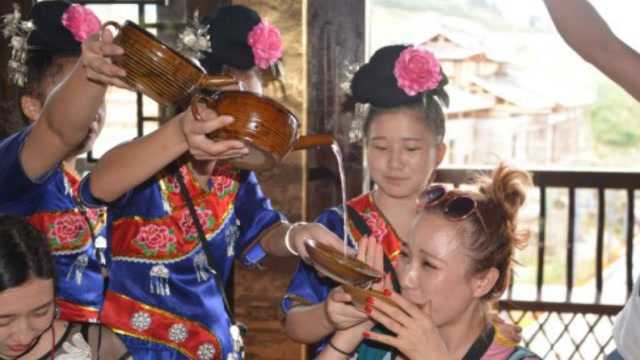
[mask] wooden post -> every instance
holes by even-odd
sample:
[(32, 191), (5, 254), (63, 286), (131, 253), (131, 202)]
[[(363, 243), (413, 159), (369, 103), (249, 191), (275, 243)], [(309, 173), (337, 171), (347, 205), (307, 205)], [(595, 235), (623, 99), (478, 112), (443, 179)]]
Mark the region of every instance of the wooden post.
[[(341, 87), (347, 81), (346, 68), (351, 64), (360, 64), (364, 61), (365, 51), (365, 0), (344, 1), (339, 0), (308, 1), (307, 12), (308, 70), (308, 111), (307, 132), (312, 133), (332, 132), (342, 148), (347, 178), (347, 193), (348, 199), (362, 192), (362, 149), (359, 142), (349, 145), (349, 134), (352, 118), (351, 113), (342, 114), (341, 109), (346, 95)], [(340, 203), (340, 192), (337, 165), (329, 148), (308, 152), (306, 204), (307, 218), (313, 220), (322, 210)]]

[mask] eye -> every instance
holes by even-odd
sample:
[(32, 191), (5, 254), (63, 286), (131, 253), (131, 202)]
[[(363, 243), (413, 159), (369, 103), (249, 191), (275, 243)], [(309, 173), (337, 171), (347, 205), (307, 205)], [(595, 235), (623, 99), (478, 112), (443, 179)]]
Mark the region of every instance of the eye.
[(409, 147), (405, 147), (405, 150), (409, 152), (414, 152), (419, 151), (423, 148), (415, 146), (411, 146)]
[(5, 327), (9, 325), (13, 322), (13, 318), (10, 318), (6, 319), (0, 320), (0, 327)]
[(374, 145), (372, 147), (376, 150), (381, 151), (385, 151), (389, 148), (387, 146), (379, 145)]
[(36, 317), (43, 317), (47, 316), (50, 312), (52, 308), (53, 307), (49, 306), (48, 307), (41, 309), (38, 310), (32, 313)]
[(426, 269), (437, 269), (437, 267), (433, 265), (433, 264), (426, 260), (422, 262), (422, 267)]

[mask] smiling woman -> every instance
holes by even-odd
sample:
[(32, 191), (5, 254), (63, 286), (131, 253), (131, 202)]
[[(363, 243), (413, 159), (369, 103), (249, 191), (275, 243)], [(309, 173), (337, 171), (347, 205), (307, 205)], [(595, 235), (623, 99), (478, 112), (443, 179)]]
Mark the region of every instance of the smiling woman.
[(126, 350), (119, 340), (109, 331), (94, 325), (72, 323), (57, 319), (57, 310), (54, 300), (55, 291), (54, 282), (55, 276), (53, 262), (46, 239), (32, 226), (20, 218), (7, 215), (0, 215), (0, 359), (33, 358), (39, 359), (73, 353), (79, 359), (99, 358), (114, 359), (128, 358)]

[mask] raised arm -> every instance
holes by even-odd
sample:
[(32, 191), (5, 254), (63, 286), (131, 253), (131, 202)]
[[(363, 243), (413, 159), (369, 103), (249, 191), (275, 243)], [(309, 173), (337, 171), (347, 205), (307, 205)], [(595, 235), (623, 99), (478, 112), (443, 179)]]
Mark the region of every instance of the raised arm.
[(90, 175), (90, 188), (92, 196), (106, 202), (112, 202), (127, 192), (148, 179), (184, 153), (189, 150), (193, 153), (198, 153), (198, 157), (205, 159), (232, 157), (240, 155), (246, 151), (244, 145), (238, 141), (228, 140), (215, 142), (206, 138), (207, 134), (232, 122), (232, 118), (228, 116), (217, 116), (214, 111), (204, 109), (200, 110), (203, 115), (203, 121), (196, 121), (189, 110), (177, 115), (156, 131), (146, 136), (118, 146), (106, 153), (91, 171)]
[[(93, 61), (97, 57), (101, 58), (118, 54), (123, 50), (112, 44), (111, 33), (106, 30), (102, 41), (97, 33), (82, 44), (82, 53), (81, 57), (68, 77), (57, 86), (48, 97), (41, 113), (33, 128), (27, 138), (20, 154), (20, 161), (27, 176), (32, 179), (37, 179), (52, 169), (69, 156), (74, 155), (87, 136), (91, 125), (104, 101), (107, 85), (90, 79), (90, 71), (87, 66), (87, 62)], [(104, 63), (105, 71), (114, 72), (120, 71), (115, 66)]]
[(554, 23), (559, 33), (568, 44), (573, 49), (588, 62), (592, 64), (614, 81), (624, 88), (633, 97), (640, 101), (640, 55), (614, 35), (607, 24), (587, 0), (544, 0)]

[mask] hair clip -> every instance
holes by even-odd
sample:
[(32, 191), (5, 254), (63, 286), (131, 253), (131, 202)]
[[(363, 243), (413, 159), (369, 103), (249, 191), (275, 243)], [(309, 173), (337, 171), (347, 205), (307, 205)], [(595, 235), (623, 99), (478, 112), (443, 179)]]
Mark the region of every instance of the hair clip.
[(7, 65), (8, 76), (11, 81), (18, 86), (23, 87), (27, 81), (27, 74), (28, 70), (26, 65), (28, 45), (27, 40), (30, 33), (36, 28), (32, 21), (25, 21), (21, 20), (20, 5), (13, 3), (13, 13), (2, 16), (2, 30), (3, 36), (9, 40), (9, 46), (11, 49), (11, 55)]
[(188, 21), (187, 25), (182, 33), (179, 34), (178, 46), (178, 50), (184, 55), (191, 58), (201, 59), (205, 57), (204, 52), (212, 52), (210, 38), (208, 33), (209, 25), (202, 25), (199, 20), (199, 10), (194, 11), (193, 19)]

